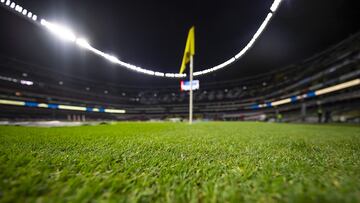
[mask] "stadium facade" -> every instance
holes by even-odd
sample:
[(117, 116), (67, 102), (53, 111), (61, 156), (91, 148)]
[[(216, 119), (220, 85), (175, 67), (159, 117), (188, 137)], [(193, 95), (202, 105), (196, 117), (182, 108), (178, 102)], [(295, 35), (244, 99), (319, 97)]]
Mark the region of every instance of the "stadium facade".
[[(258, 120), (292, 122), (360, 122), (360, 56), (360, 32), (320, 53), (299, 63), (291, 65), (275, 71), (264, 74), (232, 81), (223, 81), (201, 84), (201, 89), (194, 92), (194, 115), (195, 119), (212, 120)], [(134, 120), (163, 120), (175, 118), (186, 119), (188, 112), (188, 93), (180, 91), (179, 86), (166, 87), (133, 87), (101, 83), (74, 76), (66, 75), (12, 58), (1, 56), (0, 89), (0, 119), (29, 120)], [(346, 83), (350, 84), (343, 88), (336, 88)]]

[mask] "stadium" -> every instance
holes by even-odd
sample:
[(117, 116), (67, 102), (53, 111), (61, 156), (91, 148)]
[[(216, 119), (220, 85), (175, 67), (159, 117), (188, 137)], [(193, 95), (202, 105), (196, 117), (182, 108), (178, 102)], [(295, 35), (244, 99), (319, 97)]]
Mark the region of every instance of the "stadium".
[[(206, 7), (198, 2), (165, 3), (160, 1), (142, 4), (110, 1), (101, 5), (86, 1), (42, 1), (36, 2), (1, 0), (0, 73), (0, 202), (360, 202), (360, 36), (356, 2), (303, 2), (286, 0), (243, 2), (231, 1), (235, 8), (223, 3)], [(240, 23), (226, 23), (234, 18)], [(325, 10), (319, 15), (318, 8)]]

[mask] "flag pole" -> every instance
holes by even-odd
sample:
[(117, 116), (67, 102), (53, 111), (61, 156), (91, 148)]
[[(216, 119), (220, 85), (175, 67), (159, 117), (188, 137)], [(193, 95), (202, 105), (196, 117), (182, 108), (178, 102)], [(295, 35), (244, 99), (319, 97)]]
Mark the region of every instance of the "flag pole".
[(193, 57), (194, 56), (190, 55), (190, 88), (189, 105), (189, 124), (192, 124), (193, 120)]

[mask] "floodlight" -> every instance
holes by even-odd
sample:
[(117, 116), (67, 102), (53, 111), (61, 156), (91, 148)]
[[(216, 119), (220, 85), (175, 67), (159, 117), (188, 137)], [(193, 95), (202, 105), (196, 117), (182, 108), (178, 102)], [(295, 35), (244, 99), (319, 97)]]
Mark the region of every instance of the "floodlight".
[(164, 77), (166, 75), (163, 73), (159, 72), (155, 72), (155, 76)]
[(173, 73), (166, 73), (165, 76), (167, 77), (174, 78), (175, 76), (175, 74)]
[(83, 48), (85, 48), (89, 49), (89, 47), (91, 47), (89, 43), (86, 39), (82, 38), (78, 38), (76, 41), (76, 44)]
[(76, 40), (76, 37), (74, 33), (69, 29), (60, 25), (55, 24), (47, 21), (43, 19), (41, 21), (41, 25), (45, 26), (47, 29), (62, 39), (75, 42), (74, 41)]
[(259, 37), (264, 30), (271, 19), (273, 15), (272, 13), (269, 13), (264, 21), (261, 25), (258, 30), (255, 34), (254, 36), (255, 40)]
[(114, 56), (107, 54), (105, 54), (104, 57), (113, 63), (118, 63), (119, 61), (119, 59)]
[(282, 0), (275, 0), (272, 5), (270, 9), (272, 12), (275, 12), (279, 6)]
[[(76, 35), (69, 29), (64, 26), (49, 22), (44, 19), (41, 19), (40, 24), (45, 27), (51, 32), (61, 38), (65, 40), (75, 42), (79, 46), (88, 50), (102, 57), (103, 57), (111, 62), (131, 70), (146, 74), (160, 77), (181, 78), (186, 77), (186, 74), (156, 72), (152, 70), (147, 69), (128, 63), (124, 62), (120, 60), (116, 57), (101, 51), (93, 47), (89, 44), (87, 40), (81, 38), (77, 39)], [(249, 51), (249, 50), (255, 43), (258, 38), (263, 32), (280, 5), (283, 0), (274, 0), (270, 8), (271, 11), (248, 43), (241, 49), (239, 53), (232, 57), (228, 60), (222, 63), (210, 68), (194, 72), (193, 75), (195, 76), (204, 75), (218, 70), (224, 68), (228, 66), (240, 58)], [(34, 21), (38, 21), (38, 17), (31, 12), (25, 9), (10, 0), (0, 0), (4, 4), (15, 10), (25, 16)]]
[(21, 6), (17, 5), (15, 8), (15, 10), (19, 12), (20, 14), (23, 10), (23, 8)]

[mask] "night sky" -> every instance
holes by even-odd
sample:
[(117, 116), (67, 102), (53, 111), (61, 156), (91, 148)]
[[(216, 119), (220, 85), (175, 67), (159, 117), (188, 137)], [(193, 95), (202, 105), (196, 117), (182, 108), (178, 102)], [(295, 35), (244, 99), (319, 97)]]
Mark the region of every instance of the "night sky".
[[(196, 45), (195, 70), (199, 70), (212, 67), (221, 63), (238, 53), (252, 37), (268, 13), (272, 0), (193, 1), (145, 0), (110, 1), (70, 0), (20, 0), (16, 2), (31, 10), (39, 16), (53, 22), (68, 26), (79, 36), (87, 38), (93, 46), (103, 51), (113, 54), (122, 60), (142, 67), (164, 72), (178, 72), (180, 66), (188, 30), (192, 25), (196, 25)], [(275, 16), (266, 30), (248, 54), (232, 66), (204, 77), (199, 78), (201, 82), (208, 82), (232, 80), (264, 73), (296, 63), (326, 49), (357, 32), (360, 27), (360, 18), (356, 14), (360, 11), (359, 0), (284, 0)], [(110, 82), (129, 85), (170, 85), (178, 84), (178, 79), (163, 79), (136, 73), (110, 63), (102, 58), (81, 49), (70, 43), (62, 41), (43, 29), (2, 8), (0, 8), (0, 55), (12, 57), (48, 68), (56, 71), (102, 82)]]

